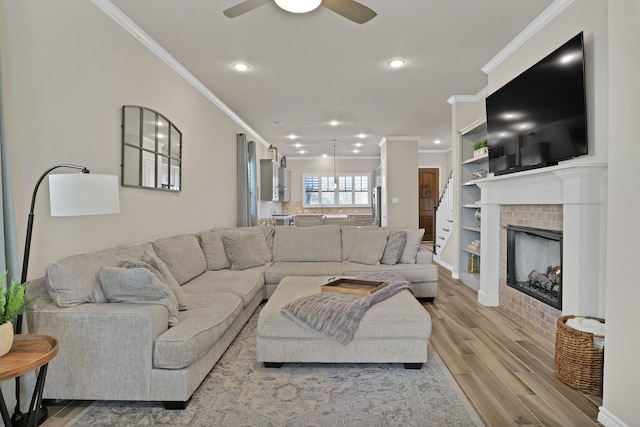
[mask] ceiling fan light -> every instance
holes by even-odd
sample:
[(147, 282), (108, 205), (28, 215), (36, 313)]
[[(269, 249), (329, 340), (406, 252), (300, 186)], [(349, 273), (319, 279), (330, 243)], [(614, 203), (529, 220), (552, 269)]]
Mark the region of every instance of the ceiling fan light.
[(274, 0), (277, 5), (284, 10), (289, 12), (296, 13), (306, 13), (311, 11), (315, 9), (320, 6), (322, 0)]

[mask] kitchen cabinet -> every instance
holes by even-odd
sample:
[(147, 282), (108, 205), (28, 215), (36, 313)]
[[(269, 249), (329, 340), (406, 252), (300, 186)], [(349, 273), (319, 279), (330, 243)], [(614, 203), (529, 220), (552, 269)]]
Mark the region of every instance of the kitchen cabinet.
[(265, 201), (279, 201), (279, 166), (276, 161), (269, 159), (260, 159), (260, 200)]
[(291, 171), (285, 168), (279, 168), (279, 200), (283, 202), (289, 202), (291, 199)]

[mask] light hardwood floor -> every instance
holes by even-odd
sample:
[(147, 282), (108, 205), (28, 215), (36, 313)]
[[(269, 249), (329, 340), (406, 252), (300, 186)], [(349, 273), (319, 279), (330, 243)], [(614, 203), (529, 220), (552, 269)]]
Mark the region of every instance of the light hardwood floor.
[[(478, 303), (476, 293), (457, 280), (452, 279), (449, 271), (439, 267), (438, 295), (433, 303), (423, 303), (432, 316), (433, 328), (430, 340), (486, 426), (547, 426), (578, 427), (599, 425), (596, 420), (601, 398), (586, 395), (569, 387), (556, 378), (554, 372), (554, 343), (526, 327), (524, 323), (517, 321), (498, 308), (485, 307)], [(49, 407), (49, 418), (43, 427), (63, 427), (91, 402), (62, 402)]]
[(423, 303), (432, 316), (433, 328), (430, 342), (444, 361), (454, 377), (485, 424), (489, 426), (593, 426), (600, 425), (596, 420), (601, 398), (596, 396), (588, 396), (562, 383), (554, 374), (554, 343), (508, 315), (500, 308), (486, 307), (478, 303), (476, 293), (459, 281), (452, 279), (449, 271), (441, 268), (437, 297), (433, 303)]

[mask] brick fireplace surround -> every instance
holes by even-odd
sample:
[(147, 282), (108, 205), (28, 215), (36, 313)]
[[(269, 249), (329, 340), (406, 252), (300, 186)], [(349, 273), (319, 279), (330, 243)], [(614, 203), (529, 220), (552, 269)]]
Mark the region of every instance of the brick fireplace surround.
[[(551, 338), (555, 337), (555, 322), (560, 315), (567, 314), (604, 317), (605, 239), (606, 209), (606, 165), (598, 164), (573, 163), (569, 164), (488, 178), (477, 183), (481, 190), (481, 243), (480, 288), (478, 292), (478, 301), (487, 306), (500, 306), (513, 316), (521, 319), (539, 332)], [(506, 231), (502, 227), (508, 224), (563, 231), (563, 262), (562, 281), (563, 291), (562, 312), (506, 286)]]
[(542, 229), (563, 231), (563, 205), (500, 205), (500, 254), (499, 277), (499, 305), (512, 316), (523, 321), (528, 325), (544, 335), (552, 339), (555, 337), (557, 319), (562, 315), (561, 311), (546, 304), (524, 293), (506, 285), (506, 269), (507, 233), (504, 227), (511, 225), (532, 227)]

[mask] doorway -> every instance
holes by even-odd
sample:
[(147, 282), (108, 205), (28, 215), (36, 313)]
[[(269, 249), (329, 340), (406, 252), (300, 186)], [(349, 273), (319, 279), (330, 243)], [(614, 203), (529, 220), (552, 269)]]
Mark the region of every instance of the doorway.
[(434, 241), (434, 228), (435, 214), (434, 208), (437, 206), (439, 198), (439, 168), (419, 168), (418, 196), (419, 200), (419, 227), (426, 229), (422, 241)]

